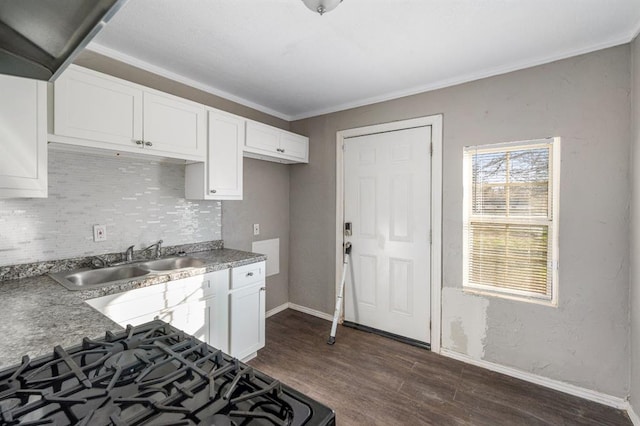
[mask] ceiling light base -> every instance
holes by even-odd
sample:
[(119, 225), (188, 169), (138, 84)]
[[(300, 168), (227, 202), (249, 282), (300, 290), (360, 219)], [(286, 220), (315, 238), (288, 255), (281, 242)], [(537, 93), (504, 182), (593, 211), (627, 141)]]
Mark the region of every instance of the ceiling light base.
[(330, 11), (336, 8), (343, 0), (302, 0), (306, 7), (315, 12), (321, 15)]

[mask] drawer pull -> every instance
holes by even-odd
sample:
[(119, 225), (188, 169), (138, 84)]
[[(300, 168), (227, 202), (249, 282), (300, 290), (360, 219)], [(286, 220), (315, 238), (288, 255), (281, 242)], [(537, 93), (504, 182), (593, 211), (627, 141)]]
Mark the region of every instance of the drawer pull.
[(254, 275), (253, 272), (249, 272), (245, 275), (249, 277), (250, 277)]

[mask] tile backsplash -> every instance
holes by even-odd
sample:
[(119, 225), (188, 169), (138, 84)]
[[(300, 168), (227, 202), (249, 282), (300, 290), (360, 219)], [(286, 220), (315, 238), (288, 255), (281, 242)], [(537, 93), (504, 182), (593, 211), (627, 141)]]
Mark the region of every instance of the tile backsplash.
[[(49, 149), (49, 197), (45, 199), (0, 199), (0, 266), (92, 255), (123, 251), (134, 243), (138, 250), (162, 238), (167, 246), (221, 239), (221, 201), (196, 201), (184, 199), (184, 165), (167, 163), (145, 159), (137, 159), (62, 151)], [(107, 241), (93, 242), (93, 224), (107, 225)]]

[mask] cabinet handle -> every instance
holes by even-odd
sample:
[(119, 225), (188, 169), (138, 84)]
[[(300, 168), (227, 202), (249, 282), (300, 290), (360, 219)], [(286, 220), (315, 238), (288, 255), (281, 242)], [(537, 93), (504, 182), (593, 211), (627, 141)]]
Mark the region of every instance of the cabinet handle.
[(138, 145), (142, 145), (144, 142), (141, 140), (135, 140), (134, 142)]
[(211, 189), (213, 190), (210, 190), (210, 193), (216, 194), (214, 193), (218, 192), (214, 189)]
[(260, 291), (266, 291), (266, 289), (267, 288), (264, 287), (260, 288)]
[(283, 152), (284, 151), (280, 148), (277, 148), (278, 153), (279, 152)]
[(281, 149), (281, 152), (284, 153), (285, 153), (285, 149)]
[(152, 142), (147, 141), (143, 143), (147, 146), (151, 146), (153, 145)]
[(249, 276), (249, 277), (254, 275), (253, 272), (249, 272), (245, 275), (248, 276)]

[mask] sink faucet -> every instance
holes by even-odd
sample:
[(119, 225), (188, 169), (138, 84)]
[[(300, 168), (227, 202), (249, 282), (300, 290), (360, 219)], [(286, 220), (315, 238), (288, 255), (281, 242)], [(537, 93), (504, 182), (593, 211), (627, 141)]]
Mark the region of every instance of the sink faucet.
[(133, 247), (134, 249), (135, 245), (130, 245), (132, 246), (128, 247), (124, 254), (127, 262), (129, 262), (133, 260)]
[(95, 256), (92, 260), (91, 262), (93, 267), (96, 268), (104, 268), (109, 266), (109, 262), (107, 261), (105, 257), (99, 256)]
[(163, 242), (163, 240), (160, 240), (155, 243), (149, 246), (142, 250), (142, 252), (152, 249), (154, 249), (154, 256), (156, 259), (160, 257), (161, 253), (161, 246)]

